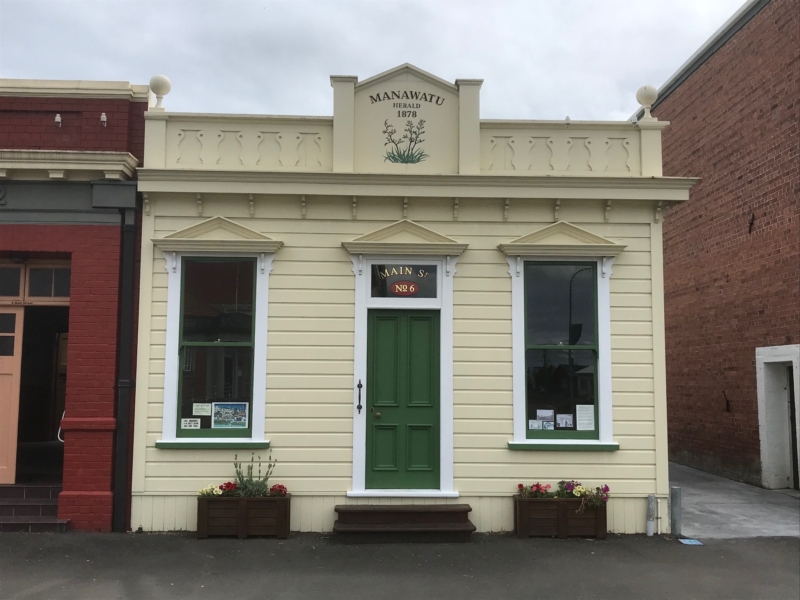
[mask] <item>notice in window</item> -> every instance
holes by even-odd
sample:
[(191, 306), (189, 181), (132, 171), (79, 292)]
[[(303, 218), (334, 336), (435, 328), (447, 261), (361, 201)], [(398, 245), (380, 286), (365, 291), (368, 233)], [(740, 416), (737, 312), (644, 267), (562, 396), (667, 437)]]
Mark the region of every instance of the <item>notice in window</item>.
[(537, 420), (547, 422), (554, 422), (554, 410), (547, 410), (537, 409)]
[(595, 409), (594, 405), (576, 405), (576, 430), (581, 431), (595, 431)]
[(198, 418), (182, 418), (181, 421), (181, 429), (201, 429), (200, 419)]
[(529, 420), (529, 427), (527, 427), (531, 430), (541, 430), (542, 428), (541, 422), (538, 420)]
[(574, 427), (573, 422), (574, 424), (573, 415), (571, 414), (556, 414), (556, 420), (558, 428), (568, 428), (570, 429)]
[(212, 403), (193, 403), (193, 416), (211, 416), (212, 412)]

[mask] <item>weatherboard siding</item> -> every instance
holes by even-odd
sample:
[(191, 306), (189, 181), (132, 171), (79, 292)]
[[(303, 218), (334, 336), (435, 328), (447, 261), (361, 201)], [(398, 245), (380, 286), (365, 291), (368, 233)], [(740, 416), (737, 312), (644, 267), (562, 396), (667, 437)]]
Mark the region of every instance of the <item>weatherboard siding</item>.
[[(458, 261), (454, 278), (454, 487), (473, 508), (472, 518), (481, 532), (511, 529), (511, 499), (517, 483), (550, 482), (572, 477), (590, 485), (608, 483), (615, 497), (608, 516), (611, 531), (634, 532), (644, 528), (643, 512), (649, 492), (664, 494), (666, 482), (656, 485), (658, 440), (653, 320), (652, 208), (631, 203), (614, 206), (607, 224), (598, 203), (573, 202), (560, 211), (563, 219), (628, 247), (615, 261), (611, 283), (611, 326), (614, 438), (621, 445), (618, 452), (508, 451), (507, 442), (512, 439), (511, 281), (506, 260), (497, 245), (552, 224), (552, 202), (514, 200), (505, 222), (503, 201), (495, 199), (462, 201), (454, 221), (452, 199), (410, 199), (407, 218), (469, 245)], [(357, 220), (352, 218), (352, 199), (339, 197), (308, 197), (306, 219), (301, 219), (298, 197), (273, 197), (257, 201), (253, 218), (241, 196), (210, 195), (204, 198), (202, 217), (183, 194), (150, 194), (153, 212), (145, 218), (146, 236), (160, 238), (219, 214), (285, 243), (276, 253), (270, 277), (265, 435), (272, 449), (256, 451), (265, 461), (270, 452), (278, 462), (272, 480), (286, 484), (293, 495), (292, 530), (328, 531), (332, 525), (334, 503), (345, 503), (352, 479), (354, 292), (352, 261), (341, 243), (402, 219), (402, 199), (359, 198)], [(148, 530), (195, 529), (196, 490), (209, 484), (232, 479), (234, 454), (249, 460), (250, 450), (167, 450), (154, 448), (161, 436), (166, 330), (167, 271), (162, 253), (156, 248), (143, 255), (142, 286), (148, 310), (141, 311), (151, 328), (140, 327), (140, 358), (146, 362), (147, 377), (140, 384), (136, 413), (146, 417), (137, 429), (132, 527)]]

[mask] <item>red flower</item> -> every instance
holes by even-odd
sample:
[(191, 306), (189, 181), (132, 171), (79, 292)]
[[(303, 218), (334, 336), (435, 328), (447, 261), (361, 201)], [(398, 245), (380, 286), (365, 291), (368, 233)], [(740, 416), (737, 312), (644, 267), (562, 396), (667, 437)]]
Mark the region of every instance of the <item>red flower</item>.
[(287, 493), (287, 489), (284, 485), (280, 484), (274, 484), (270, 489), (270, 494), (274, 496), (285, 496)]
[(519, 485), (518, 483), (518, 489), (522, 490), (523, 488), (524, 490), (524, 486), (521, 482)]
[(235, 483), (231, 482), (227, 482), (219, 486), (219, 490), (220, 489), (224, 492), (231, 492), (236, 490), (237, 489), (237, 485)]

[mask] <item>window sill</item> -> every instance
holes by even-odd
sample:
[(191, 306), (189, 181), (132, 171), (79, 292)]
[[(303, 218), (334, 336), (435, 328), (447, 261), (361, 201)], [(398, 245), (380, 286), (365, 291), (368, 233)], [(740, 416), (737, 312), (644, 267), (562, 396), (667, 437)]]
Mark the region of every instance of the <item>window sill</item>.
[(558, 441), (530, 441), (520, 442), (508, 441), (508, 447), (510, 450), (533, 451), (598, 451), (602, 452), (619, 450), (619, 444), (615, 442), (607, 443), (602, 443), (594, 440), (590, 441), (568, 440)]
[(270, 443), (268, 440), (258, 441), (245, 440), (237, 441), (233, 441), (229, 439), (217, 441), (218, 440), (189, 439), (185, 440), (159, 440), (155, 442), (155, 447), (161, 449), (265, 449), (270, 447)]

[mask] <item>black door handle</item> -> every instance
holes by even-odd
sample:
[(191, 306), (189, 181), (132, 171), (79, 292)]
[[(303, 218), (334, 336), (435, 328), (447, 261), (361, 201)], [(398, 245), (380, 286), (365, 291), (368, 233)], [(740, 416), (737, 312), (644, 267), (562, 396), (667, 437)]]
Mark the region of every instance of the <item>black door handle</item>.
[(356, 408), (357, 408), (358, 413), (359, 415), (361, 411), (363, 407), (362, 408), (361, 399), (361, 393), (363, 385), (362, 384), (362, 383), (360, 379), (357, 385), (358, 393), (358, 399)]

